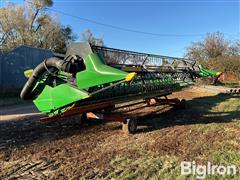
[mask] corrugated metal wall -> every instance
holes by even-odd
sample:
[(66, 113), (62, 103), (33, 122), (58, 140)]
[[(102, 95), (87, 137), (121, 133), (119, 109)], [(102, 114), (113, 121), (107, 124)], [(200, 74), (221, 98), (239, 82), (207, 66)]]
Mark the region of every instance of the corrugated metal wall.
[(3, 55), (1, 53), (0, 56), (0, 87), (2, 83), (2, 59)]
[(49, 51), (50, 50), (39, 49), (26, 46), (21, 46), (6, 54), (0, 55), (0, 83), (1, 89), (21, 89), (27, 80), (23, 73), (26, 69), (32, 69), (35, 67), (45, 59), (53, 56), (53, 52)]

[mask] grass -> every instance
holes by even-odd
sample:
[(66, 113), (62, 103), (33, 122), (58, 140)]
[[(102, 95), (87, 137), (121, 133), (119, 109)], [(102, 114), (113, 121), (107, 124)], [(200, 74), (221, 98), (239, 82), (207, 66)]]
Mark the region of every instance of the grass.
[[(181, 176), (180, 171), (180, 165), (181, 161), (195, 161), (199, 165), (206, 165), (207, 160), (215, 165), (235, 165), (240, 168), (240, 105), (239, 96), (235, 96), (207, 94), (205, 91), (194, 89), (179, 92), (176, 97), (188, 98), (186, 110), (175, 110), (170, 108), (152, 117), (151, 116), (145, 119), (148, 123), (143, 125), (155, 126), (146, 130), (130, 136), (123, 136), (122, 131), (118, 128), (120, 124), (111, 123), (104, 125), (79, 129), (74, 124), (65, 128), (59, 132), (63, 133), (62, 137), (57, 140), (50, 142), (40, 134), (41, 140), (48, 142), (42, 143), (30, 144), (29, 147), (18, 150), (10, 150), (15, 159), (21, 159), (26, 155), (33, 159), (31, 153), (36, 157), (45, 157), (62, 165), (54, 172), (57, 176), (60, 173), (70, 177), (78, 179), (117, 179), (176, 179), (180, 180), (185, 179), (196, 179), (196, 175)], [(31, 137), (38, 138), (34, 133), (42, 133), (52, 136), (58, 133), (56, 129), (60, 130), (61, 128), (57, 126), (47, 131), (36, 131), (37, 128), (32, 131)], [(239, 179), (239, 176), (219, 176), (210, 175), (205, 179)], [(29, 133), (27, 130), (23, 137), (28, 137)], [(73, 130), (77, 132), (72, 136)], [(27, 162), (24, 158), (21, 162)]]
[(223, 146), (222, 149), (219, 150), (214, 152), (211, 156), (212, 156), (211, 160), (216, 163), (219, 163), (224, 165), (228, 165), (233, 164), (239, 167), (240, 167), (240, 153), (233, 145), (230, 149), (228, 146)]
[(218, 131), (226, 127), (226, 122), (230, 121), (228, 125), (231, 124), (235, 126), (240, 125), (240, 103), (239, 96), (232, 96), (232, 97), (218, 103), (210, 109), (207, 107), (209, 102), (210, 101), (206, 102), (199, 103), (199, 105), (198, 112), (199, 110), (201, 114), (202, 113), (205, 118), (213, 118), (218, 119), (218, 122), (214, 123), (206, 124), (198, 124), (194, 127), (200, 131), (207, 132), (211, 132)]
[[(239, 170), (240, 166), (240, 151), (236, 148), (237, 147), (229, 142), (224, 143), (226, 144), (222, 144), (222, 147), (218, 150), (217, 150), (211, 154), (210, 158), (210, 162), (212, 162), (212, 164), (218, 164), (228, 166), (235, 165), (237, 168), (237, 174), (235, 175), (231, 175), (224, 177), (227, 179), (239, 179), (240, 174)], [(218, 176), (209, 176), (212, 177), (208, 179), (217, 179), (220, 177)], [(234, 143), (235, 145), (235, 142)]]
[(119, 179), (157, 179), (161, 178), (168, 179), (172, 179), (179, 175), (180, 174), (180, 170), (178, 166), (179, 162), (178, 158), (173, 156), (159, 156), (151, 154), (146, 154), (138, 158), (134, 159), (122, 156), (116, 156), (111, 162), (112, 166), (115, 170), (106, 177), (110, 179), (116, 177)]
[[(239, 142), (240, 130), (240, 105), (239, 96), (226, 97), (218, 96), (220, 97), (212, 98), (200, 99), (196, 101), (190, 101), (191, 111), (194, 109), (201, 115), (203, 119), (209, 119), (214, 118), (217, 122), (207, 123), (197, 123), (191, 126), (193, 131), (198, 133), (198, 137), (192, 137), (188, 148), (194, 149), (198, 148), (202, 149), (200, 155), (196, 158), (204, 160), (199, 164), (204, 165), (208, 161), (215, 165), (236, 165), (236, 167), (240, 167), (240, 146)], [(108, 176), (109, 179), (113, 178), (122, 179), (196, 179), (196, 175), (182, 176), (180, 174), (180, 163), (183, 158), (181, 155), (164, 155), (153, 151), (149, 151), (136, 158), (130, 158), (127, 156), (117, 156), (111, 161), (111, 165), (114, 170)], [(224, 176), (218, 175), (208, 175), (205, 179), (238, 179), (238, 177), (233, 175)], [(205, 137), (210, 137), (215, 136), (216, 140), (209, 139), (209, 145)], [(201, 143), (201, 147), (199, 147), (199, 143)], [(205, 140), (202, 143), (201, 140)], [(197, 109), (193, 108), (197, 107)]]

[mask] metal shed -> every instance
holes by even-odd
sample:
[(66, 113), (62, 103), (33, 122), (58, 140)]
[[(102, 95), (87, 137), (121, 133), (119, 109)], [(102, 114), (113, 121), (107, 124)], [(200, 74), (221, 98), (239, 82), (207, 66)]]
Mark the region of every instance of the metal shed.
[(0, 85), (3, 92), (3, 89), (12, 90), (20, 90), (27, 80), (23, 73), (26, 69), (31, 69), (35, 67), (41, 62), (45, 59), (53, 56), (54, 54), (52, 51), (43, 49), (35, 48), (23, 45), (13, 50), (8, 53), (0, 55)]

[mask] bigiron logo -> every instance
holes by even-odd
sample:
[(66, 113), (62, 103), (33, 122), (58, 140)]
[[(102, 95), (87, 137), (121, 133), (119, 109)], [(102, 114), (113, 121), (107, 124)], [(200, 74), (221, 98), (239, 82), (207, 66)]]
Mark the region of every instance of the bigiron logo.
[(181, 175), (192, 175), (196, 176), (197, 179), (203, 179), (207, 177), (205, 176), (212, 175), (224, 176), (229, 175), (236, 175), (238, 170), (239, 169), (235, 166), (237, 165), (216, 165), (210, 164), (212, 163), (208, 161), (205, 165), (201, 165), (197, 164), (196, 163), (195, 161), (189, 162), (191, 161), (182, 161), (181, 164)]

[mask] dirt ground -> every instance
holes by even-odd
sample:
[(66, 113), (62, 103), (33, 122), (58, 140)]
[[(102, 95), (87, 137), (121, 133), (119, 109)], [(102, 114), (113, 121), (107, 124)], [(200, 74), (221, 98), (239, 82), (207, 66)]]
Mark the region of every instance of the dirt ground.
[(93, 120), (86, 124), (80, 125), (78, 118), (65, 119), (57, 122), (52, 122), (43, 124), (39, 122), (40, 114), (30, 105), (17, 105), (6, 107), (0, 109), (1, 116), (0, 121), (0, 179), (13, 179), (17, 178), (24, 179), (98, 179), (147, 179), (151, 178), (160, 179), (186, 178), (180, 175), (180, 162), (184, 160), (204, 163), (207, 161), (226, 164), (233, 163), (240, 167), (240, 108), (239, 95), (232, 96), (219, 94), (200, 87), (192, 87), (173, 94), (168, 98), (178, 98), (187, 100), (186, 109), (175, 109), (168, 105), (156, 106), (139, 105), (124, 110), (139, 118), (138, 122), (139, 126), (138, 131), (133, 135), (126, 135), (122, 132), (120, 123), (105, 123), (101, 121)]

